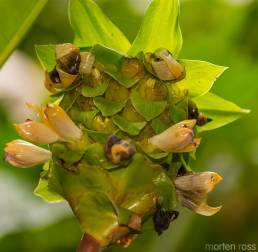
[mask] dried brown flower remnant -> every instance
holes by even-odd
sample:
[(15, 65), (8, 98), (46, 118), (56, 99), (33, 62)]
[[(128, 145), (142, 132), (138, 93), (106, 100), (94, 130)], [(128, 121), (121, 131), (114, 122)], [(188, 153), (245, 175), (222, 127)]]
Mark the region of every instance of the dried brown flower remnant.
[(109, 137), (106, 144), (105, 149), (107, 157), (111, 160), (112, 163), (117, 164), (123, 161), (129, 160), (133, 155), (135, 152), (135, 147), (126, 141), (120, 139), (113, 135)]

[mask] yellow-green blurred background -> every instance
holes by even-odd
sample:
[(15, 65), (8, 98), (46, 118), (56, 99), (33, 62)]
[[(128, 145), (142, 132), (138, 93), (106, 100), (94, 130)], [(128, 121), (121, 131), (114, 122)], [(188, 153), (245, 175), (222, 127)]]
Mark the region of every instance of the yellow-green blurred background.
[[(180, 58), (205, 60), (220, 65), (231, 67), (215, 84), (213, 92), (237, 103), (242, 107), (252, 109), (251, 114), (228, 126), (202, 135), (203, 141), (197, 153), (197, 160), (192, 165), (195, 170), (210, 170), (219, 172), (224, 179), (210, 198), (210, 205), (223, 205), (221, 212), (215, 216), (209, 218), (196, 215), (185, 209), (181, 209), (180, 218), (172, 224), (170, 229), (159, 237), (153, 232), (149, 231), (143, 235), (126, 251), (135, 252), (170, 252), (205, 251), (205, 244), (235, 244), (235, 251), (258, 251), (258, 108), (258, 1), (246, 0), (184, 0), (181, 7), (181, 25), (185, 42)], [(27, 169), (15, 169), (1, 162), (0, 173), (0, 252), (67, 252), (75, 251), (80, 239), (81, 232), (67, 205), (63, 204), (49, 204), (34, 196), (32, 192), (36, 185), (41, 168)], [(50, 0), (25, 38), (0, 71), (0, 148), (2, 157), (4, 144), (17, 136), (11, 123), (26, 119), (29, 115), (24, 105), (25, 101), (41, 103), (45, 102), (48, 94), (43, 87), (43, 73), (37, 61), (34, 50), (34, 44), (41, 44), (71, 42), (74, 37), (68, 23), (66, 0)], [(104, 11), (132, 42), (139, 26), (149, 0), (99, 0), (98, 2)], [(247, 244), (256, 244), (256, 250), (248, 250)], [(123, 251), (121, 247), (114, 247), (106, 251)], [(243, 244), (242, 250), (238, 249), (238, 244)], [(1, 27), (8, 24), (1, 23), (0, 28), (1, 33)]]

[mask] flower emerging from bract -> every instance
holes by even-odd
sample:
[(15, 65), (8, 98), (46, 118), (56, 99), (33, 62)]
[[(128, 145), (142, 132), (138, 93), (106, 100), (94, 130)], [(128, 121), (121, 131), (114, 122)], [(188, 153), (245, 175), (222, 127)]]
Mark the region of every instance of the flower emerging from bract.
[(59, 140), (60, 140), (60, 138), (56, 132), (46, 125), (45, 124), (29, 120), (25, 122), (20, 124), (16, 124), (15, 126), (16, 130), (20, 136), (24, 139), (32, 142), (38, 144), (47, 144), (55, 142)]
[(61, 107), (57, 105), (53, 104), (48, 104), (46, 108), (43, 109), (31, 104), (27, 105), (39, 114), (40, 119), (41, 117), (42, 122), (36, 122), (29, 120), (23, 123), (15, 125), (17, 131), (21, 137), (25, 139), (34, 143), (41, 144), (48, 144), (53, 143), (59, 141), (75, 141), (80, 139), (82, 135), (81, 131), (75, 124)]
[(166, 130), (160, 134), (154, 136), (149, 139), (149, 143), (163, 151), (177, 153), (181, 153), (194, 151), (198, 146), (200, 143), (200, 139), (198, 138), (194, 138), (194, 134), (193, 129), (196, 123), (196, 120), (186, 120), (174, 125)]
[(6, 145), (5, 149), (5, 161), (16, 167), (24, 168), (28, 168), (37, 165), (42, 164), (50, 159), (52, 155), (51, 152), (42, 148), (25, 141), (21, 140), (14, 140)]

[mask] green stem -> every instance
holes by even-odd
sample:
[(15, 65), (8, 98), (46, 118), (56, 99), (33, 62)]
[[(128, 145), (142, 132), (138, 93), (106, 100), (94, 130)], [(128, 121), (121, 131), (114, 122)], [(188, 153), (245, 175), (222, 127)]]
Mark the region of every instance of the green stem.
[(192, 170), (190, 166), (188, 165), (190, 164), (187, 164), (184, 158), (183, 154), (180, 154), (180, 159), (182, 163), (182, 164), (186, 170), (186, 171), (191, 172)]

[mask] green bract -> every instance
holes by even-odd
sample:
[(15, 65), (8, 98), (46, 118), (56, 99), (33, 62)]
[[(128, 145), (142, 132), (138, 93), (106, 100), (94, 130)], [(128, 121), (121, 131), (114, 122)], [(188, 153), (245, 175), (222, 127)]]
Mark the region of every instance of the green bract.
[(116, 115), (112, 117), (113, 122), (123, 131), (129, 134), (130, 135), (135, 136), (139, 134), (141, 130), (145, 127), (146, 123), (147, 122), (130, 122), (130, 121), (126, 119), (121, 116), (117, 115)]
[(69, 6), (69, 14), (71, 25), (75, 33), (75, 44), (81, 47), (88, 47), (98, 43), (114, 49), (119, 51), (126, 52), (130, 48), (130, 44), (126, 38), (118, 28), (104, 15), (100, 9), (93, 0), (71, 0)]
[(35, 47), (37, 55), (42, 66), (44, 70), (50, 72), (54, 69), (56, 65), (55, 50), (56, 45), (36, 45)]
[(133, 105), (138, 113), (142, 115), (147, 121), (149, 121), (160, 115), (165, 109), (167, 105), (167, 102), (165, 101), (151, 101), (146, 99), (142, 97), (141, 96), (137, 90), (134, 90), (132, 93), (131, 100)]
[(192, 97), (200, 96), (206, 94), (212, 87), (212, 86), (216, 80), (227, 68), (225, 67), (219, 66), (206, 62), (202, 61), (188, 60), (180, 60), (180, 62), (184, 66), (186, 70), (186, 74), (185, 78), (177, 83), (180, 88), (185, 89), (189, 91), (189, 95)]
[(121, 111), (125, 105), (126, 103), (126, 101), (110, 101), (106, 99), (103, 97), (98, 97), (94, 98), (94, 103), (99, 110), (101, 111), (104, 116), (111, 116)]
[(238, 119), (245, 114), (247, 114), (251, 111), (245, 109), (241, 109), (240, 107), (235, 104), (220, 97), (212, 93), (207, 93), (206, 95), (199, 97), (195, 98), (194, 100), (201, 111), (203, 111), (208, 117), (212, 119), (213, 120), (209, 123), (201, 127), (199, 127), (199, 131), (203, 131), (212, 130), (221, 127)]
[(86, 97), (94, 97), (103, 95), (108, 87), (108, 81), (106, 81), (96, 87), (84, 86), (82, 89), (82, 95)]
[(1, 16), (0, 20), (2, 24), (9, 24), (7, 25), (2, 25), (1, 30), (1, 34), (4, 34), (0, 38), (0, 68), (5, 61), (12, 52), (23, 38), (26, 33), (32, 25), (48, 1), (46, 0), (26, 0), (24, 1), (0, 1)]
[(141, 28), (134, 41), (129, 51), (129, 55), (133, 56), (137, 55), (140, 51), (147, 52), (153, 52), (160, 48), (166, 48), (172, 53), (175, 58), (177, 58), (180, 52), (182, 45), (183, 41), (181, 32), (179, 24), (179, 0), (174, 0), (170, 1), (164, 0), (153, 0), (150, 5), (144, 17)]

